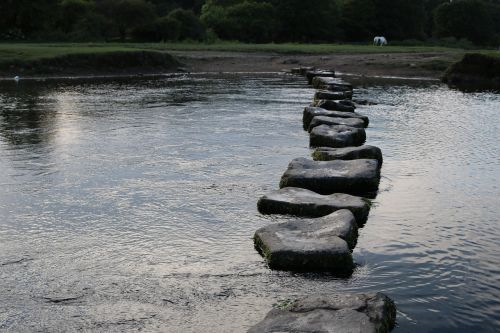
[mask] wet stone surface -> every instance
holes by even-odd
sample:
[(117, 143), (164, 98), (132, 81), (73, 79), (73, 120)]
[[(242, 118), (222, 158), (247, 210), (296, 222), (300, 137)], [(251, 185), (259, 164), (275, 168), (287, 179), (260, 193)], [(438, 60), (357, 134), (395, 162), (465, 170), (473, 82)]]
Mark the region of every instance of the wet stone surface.
[(314, 127), (310, 132), (310, 147), (330, 147), (337, 148), (355, 146), (361, 146), (366, 140), (366, 133), (364, 129), (342, 125), (328, 125), (325, 124)]
[(316, 91), (314, 97), (315, 100), (339, 100), (348, 99), (352, 98), (352, 91), (334, 92), (326, 90), (319, 90), (321, 91)]
[(322, 125), (345, 125), (350, 127), (361, 128), (365, 128), (365, 123), (362, 119), (356, 118), (334, 117), (322, 116), (314, 117), (310, 124), (309, 128), (309, 132), (315, 127)]
[(332, 100), (315, 100), (313, 104), (313, 106), (320, 107), (324, 109), (332, 111), (353, 112), (355, 111), (355, 106), (341, 102), (339, 102)]
[(310, 71), (307, 71), (305, 75), (308, 81), (308, 84), (312, 84), (312, 80), (316, 77), (335, 77), (335, 73), (334, 71), (326, 70), (314, 70)]
[(321, 89), (326, 90), (339, 92), (346, 91), (352, 91), (353, 89), (352, 85), (350, 84), (341, 82), (340, 80), (333, 77), (314, 77), (312, 81), (312, 86), (317, 89)]
[(366, 222), (370, 207), (370, 203), (368, 199), (343, 193), (336, 193), (329, 195), (322, 195), (306, 189), (291, 187), (285, 187), (262, 196), (257, 203), (258, 211), (264, 214), (283, 214), (308, 217), (319, 217), (327, 215), (341, 209), (347, 209), (351, 211), (355, 217), (359, 227)]
[(368, 145), (362, 145), (364, 146), (354, 147), (335, 148), (325, 147), (319, 147), (313, 152), (312, 156), (314, 160), (319, 161), (344, 160), (367, 159), (376, 159), (379, 163), (379, 167), (381, 167), (383, 162), (382, 152), (381, 152), (380, 148), (374, 146)]
[(366, 294), (311, 295), (295, 301), (290, 304), (284, 304), (279, 308), (272, 309), (261, 322), (249, 329), (249, 333), (293, 332), (312, 333), (383, 333), (390, 332), (395, 325), (396, 313), (396, 306), (390, 298), (381, 293), (369, 293)]
[(323, 161), (314, 161), (303, 158), (295, 158), (289, 165), (282, 177), (280, 183), (280, 188), (289, 187), (298, 187), (308, 189), (317, 193), (322, 194), (345, 193), (355, 195), (359, 195), (372, 198), (376, 195), (380, 179), (380, 172), (377, 160), (370, 159)]
[(365, 124), (366, 128), (369, 124), (369, 119), (368, 117), (355, 112), (349, 112), (333, 111), (318, 107), (305, 107), (303, 113), (303, 125), (306, 130), (309, 128), (310, 123), (314, 117), (319, 116), (337, 117), (346, 118), (356, 118), (361, 119)]
[(354, 265), (350, 249), (354, 248), (357, 240), (357, 224), (353, 214), (348, 210), (339, 210), (329, 215), (314, 219), (299, 219), (288, 222), (272, 224), (261, 228), (256, 231), (254, 237), (255, 247), (265, 259), (271, 269), (279, 270), (308, 272), (315, 271), (325, 271), (343, 275), (352, 273)]

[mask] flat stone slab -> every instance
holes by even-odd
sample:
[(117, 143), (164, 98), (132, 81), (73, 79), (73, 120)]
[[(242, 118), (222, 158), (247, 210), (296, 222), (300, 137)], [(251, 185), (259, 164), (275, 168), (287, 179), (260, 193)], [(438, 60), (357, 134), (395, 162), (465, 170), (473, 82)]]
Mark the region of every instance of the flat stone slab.
[(310, 70), (312, 71), (307, 71), (305, 75), (308, 81), (308, 84), (312, 84), (312, 81), (314, 77), (335, 77), (335, 72), (330, 70)]
[(332, 92), (333, 91), (323, 90), (319, 90), (321, 91), (316, 91), (314, 97), (315, 100), (338, 100), (351, 99), (353, 94), (352, 95), (352, 91)]
[(367, 293), (365, 294), (357, 294), (311, 295), (280, 306), (270, 311), (261, 322), (249, 329), (248, 333), (280, 333), (289, 332), (312, 333), (388, 333), (394, 328), (396, 319), (396, 306), (390, 298), (381, 293)]
[(280, 188), (291, 187), (296, 187), (308, 189), (317, 193), (327, 195), (335, 193), (344, 193), (372, 198), (375, 196), (380, 180), (380, 171), (377, 160), (371, 159), (344, 160), (324, 161), (315, 161), (304, 158), (296, 158), (290, 162), (287, 169), (281, 178), (280, 184)]
[(337, 117), (319, 116), (315, 116), (312, 120), (309, 126), (309, 132), (315, 127), (322, 125), (344, 125), (352, 127), (361, 128), (365, 128), (365, 123), (362, 119), (356, 118)]
[(355, 111), (355, 106), (339, 101), (339, 102), (332, 100), (316, 100), (313, 102), (313, 106), (319, 107), (328, 110), (332, 111), (353, 112)]
[(317, 76), (313, 78), (311, 83), (314, 88), (319, 89), (342, 92), (343, 91), (353, 91), (353, 86), (350, 84), (341, 82), (340, 80), (333, 77), (321, 77)]
[(357, 239), (357, 225), (353, 214), (348, 210), (340, 210), (324, 217), (313, 219), (300, 219), (288, 222), (272, 224), (259, 229), (255, 232), (254, 239), (255, 248), (262, 254), (271, 269), (291, 271), (326, 271), (341, 274), (351, 274), (354, 266), (350, 249), (354, 247)]
[(338, 148), (354, 146), (361, 146), (366, 140), (366, 133), (364, 129), (342, 125), (320, 125), (313, 128), (310, 132), (310, 147), (327, 147)]
[(374, 159), (378, 161), (380, 167), (382, 166), (383, 160), (381, 149), (375, 146), (367, 145), (357, 147), (334, 148), (326, 147), (320, 147), (315, 150), (312, 155), (313, 159), (317, 161), (345, 160), (366, 159)]
[(366, 222), (370, 209), (371, 205), (369, 200), (364, 198), (342, 193), (336, 193), (329, 195), (322, 195), (306, 189), (293, 187), (285, 187), (265, 195), (260, 198), (257, 204), (259, 212), (263, 214), (276, 214), (291, 215), (307, 217), (320, 217), (325, 216), (342, 209), (348, 209), (354, 216), (359, 227)]
[(304, 66), (300, 67), (297, 67), (293, 68), (290, 70), (291, 74), (305, 75), (308, 71), (313, 71), (315, 68), (311, 66)]
[(362, 119), (365, 124), (366, 128), (369, 124), (369, 117), (354, 112), (350, 112), (332, 111), (317, 107), (305, 107), (303, 113), (303, 121), (304, 129), (308, 129), (313, 118), (317, 116), (339, 117), (344, 118), (357, 118)]

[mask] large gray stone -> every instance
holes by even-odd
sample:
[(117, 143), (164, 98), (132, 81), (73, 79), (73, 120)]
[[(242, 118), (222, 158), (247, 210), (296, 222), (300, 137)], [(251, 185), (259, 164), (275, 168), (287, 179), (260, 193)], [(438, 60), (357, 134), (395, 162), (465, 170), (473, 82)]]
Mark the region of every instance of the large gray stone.
[(380, 171), (377, 160), (369, 159), (345, 160), (323, 161), (314, 161), (304, 158), (296, 158), (290, 162), (287, 169), (281, 178), (280, 184), (280, 188), (289, 187), (296, 187), (308, 189), (317, 193), (322, 194), (345, 193), (355, 195), (359, 195), (372, 198), (376, 195), (380, 179)]
[(380, 168), (383, 162), (382, 153), (380, 148), (374, 146), (368, 145), (364, 145), (357, 147), (334, 148), (326, 147), (320, 147), (315, 150), (312, 155), (313, 159), (317, 161), (345, 160), (366, 159), (377, 159)]
[(366, 294), (357, 294), (313, 295), (288, 303), (284, 303), (281, 307), (271, 310), (261, 322), (251, 328), (247, 333), (282, 333), (286, 332), (307, 333), (385, 333), (389, 332), (394, 328), (396, 319), (396, 306), (390, 298), (381, 293), (370, 293)]
[(333, 77), (321, 77), (317, 76), (312, 79), (312, 86), (317, 89), (320, 89), (332, 91), (353, 91), (353, 88), (351, 84), (345, 83), (340, 81), (340, 80)]
[(342, 209), (347, 209), (352, 212), (359, 226), (363, 225), (366, 221), (370, 210), (371, 204), (369, 200), (364, 198), (342, 193), (336, 193), (329, 195), (322, 195), (306, 189), (293, 187), (286, 187), (262, 196), (258, 201), (257, 206), (260, 213), (265, 214), (279, 214), (300, 216), (307, 217), (321, 217)]
[(356, 118), (335, 117), (321, 116), (317, 116), (312, 119), (309, 128), (309, 132), (315, 127), (322, 125), (344, 125), (352, 127), (361, 128), (365, 128), (365, 123), (362, 119)]
[(343, 102), (339, 102), (332, 100), (316, 100), (313, 102), (313, 106), (319, 107), (328, 110), (332, 111), (353, 112), (355, 111), (355, 106), (350, 105)]
[(307, 71), (305, 75), (308, 81), (308, 84), (312, 84), (312, 81), (314, 77), (335, 77), (335, 73), (334, 71), (326, 70), (310, 70), (312, 71)]
[(342, 125), (320, 125), (313, 128), (310, 132), (310, 147), (328, 147), (337, 148), (362, 145), (366, 140), (366, 131), (362, 128), (358, 128)]
[(303, 113), (303, 121), (304, 129), (308, 129), (313, 118), (317, 116), (339, 117), (344, 118), (358, 118), (363, 120), (365, 124), (365, 127), (367, 127), (369, 123), (369, 117), (353, 112), (330, 111), (322, 108), (316, 107), (305, 107)]
[(288, 222), (272, 224), (257, 230), (254, 236), (255, 248), (263, 255), (271, 269), (293, 271), (326, 271), (339, 274), (351, 274), (354, 266), (350, 249), (354, 247), (357, 239), (357, 225), (353, 214), (348, 210), (340, 210), (324, 217), (313, 219), (300, 219)]
[(347, 91), (335, 92), (324, 90), (318, 90), (320, 91), (316, 91), (314, 96), (314, 100), (341, 100), (348, 99), (352, 98), (352, 91)]

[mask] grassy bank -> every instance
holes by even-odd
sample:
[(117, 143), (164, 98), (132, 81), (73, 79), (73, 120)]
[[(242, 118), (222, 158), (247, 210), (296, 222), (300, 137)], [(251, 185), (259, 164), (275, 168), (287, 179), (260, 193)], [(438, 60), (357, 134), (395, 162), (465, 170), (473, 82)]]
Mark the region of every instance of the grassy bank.
[(167, 53), (149, 49), (150, 50), (127, 47), (120, 45), (61, 44), (0, 44), (0, 74), (4, 76), (19, 75), (28, 75), (47, 74), (51, 75), (64, 74), (119, 74), (147, 72), (169, 71), (178, 67), (180, 63)]
[[(11, 73), (13, 69), (27, 67), (33, 70), (42, 62), (46, 62), (50, 59), (63, 59), (73, 55), (96, 55), (112, 54), (142, 51), (208, 51), (231, 52), (255, 52), (276, 53), (284, 55), (303, 55), (342, 54), (346, 55), (353, 54), (384, 54), (388, 53), (397, 54), (409, 53), (414, 54), (430, 54), (435, 55), (427, 61), (426, 59), (418, 64), (421, 68), (432, 70), (441, 71), (462, 57), (467, 52), (461, 49), (432, 46), (392, 46), (378, 47), (370, 45), (336, 44), (247, 44), (235, 42), (219, 42), (214, 44), (194, 43), (0, 43), (0, 74), (7, 75)], [(499, 56), (499, 52), (492, 50), (476, 50), (477, 53)]]
[[(90, 53), (98, 53), (137, 50), (174, 50), (197, 51), (221, 51), (244, 52), (272, 52), (288, 54), (297, 54), (354, 53), (358, 54), (381, 53), (423, 53), (440, 52), (456, 54), (464, 54), (465, 50), (454, 48), (431, 46), (392, 46), (378, 47), (370, 45), (340, 44), (294, 44), (290, 43), (278, 44), (247, 44), (235, 42), (221, 42), (212, 44), (198, 43), (0, 43), (0, 62), (16, 60), (33, 60), (69, 54)], [(498, 55), (499, 51), (489, 50), (475, 50), (474, 52), (486, 53), (492, 55)]]

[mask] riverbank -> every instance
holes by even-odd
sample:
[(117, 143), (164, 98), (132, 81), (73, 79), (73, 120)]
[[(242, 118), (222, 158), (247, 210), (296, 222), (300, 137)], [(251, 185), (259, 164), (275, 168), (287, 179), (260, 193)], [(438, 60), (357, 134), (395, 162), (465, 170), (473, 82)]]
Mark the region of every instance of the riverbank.
[[(95, 44), (75, 43), (40, 44), (5, 44), (0, 44), (0, 77), (9, 78), (16, 75), (32, 76), (78, 75), (83, 76), (116, 74), (125, 75), (149, 74), (178, 71), (179, 67), (190, 72), (275, 72), (299, 66), (319, 66), (323, 68), (333, 68), (340, 72), (371, 76), (394, 76), (439, 78), (449, 65), (461, 59), (466, 50), (440, 47), (420, 47), (398, 46), (376, 47), (370, 45), (300, 44), (252, 44), (230, 43), (203, 44), (165, 43), (148, 44), (138, 43)], [(120, 60), (128, 54), (145, 51), (173, 55), (182, 65), (174, 64), (168, 66), (151, 62), (144, 64), (133, 62), (130, 66)], [(88, 59), (90, 54), (95, 54), (97, 58), (109, 55), (116, 61), (106, 61), (104, 66), (95, 66), (87, 61), (83, 64), (62, 61), (66, 66), (58, 66), (58, 59)], [(492, 51), (480, 50), (487, 53)]]

